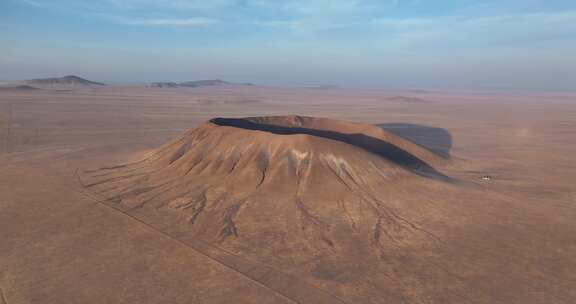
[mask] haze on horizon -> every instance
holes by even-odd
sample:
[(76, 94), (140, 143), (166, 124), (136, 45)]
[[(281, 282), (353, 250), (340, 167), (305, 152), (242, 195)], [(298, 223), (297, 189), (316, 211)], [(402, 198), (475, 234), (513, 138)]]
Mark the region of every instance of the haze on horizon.
[(126, 82), (171, 81), (218, 78), (234, 81), (288, 85), (336, 84), (348, 86), (497, 88), (567, 90), (576, 88), (576, 2), (560, 0), (379, 0), (298, 0), (280, 1), (258, 0), (169, 0), (165, 1), (143, 0), (3, 0), (0, 4), (0, 80), (10, 80), (76, 74), (98, 81)]

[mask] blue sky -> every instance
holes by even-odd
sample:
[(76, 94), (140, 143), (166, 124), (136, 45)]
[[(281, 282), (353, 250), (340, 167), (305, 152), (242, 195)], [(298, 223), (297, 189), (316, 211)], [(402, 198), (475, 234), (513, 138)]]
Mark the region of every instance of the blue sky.
[(77, 74), (97, 80), (123, 82), (133, 82), (219, 78), (268, 84), (308, 85), (321, 84), (338, 84), (348, 86), (422, 87), (484, 87), (550, 89), (576, 89), (576, 1), (566, 0), (289, 0), (281, 1), (251, 0), (0, 0), (0, 79), (15, 79), (70, 74)]

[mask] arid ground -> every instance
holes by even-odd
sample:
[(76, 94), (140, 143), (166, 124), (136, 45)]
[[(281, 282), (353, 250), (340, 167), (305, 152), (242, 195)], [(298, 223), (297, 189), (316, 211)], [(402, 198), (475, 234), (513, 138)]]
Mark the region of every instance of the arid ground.
[[(155, 88), (106, 86), (60, 90), (19, 87), (0, 89), (0, 303), (519, 303), (576, 303), (576, 94), (563, 92), (531, 92), (384, 90), (329, 88), (284, 88), (231, 85), (193, 88)], [(433, 171), (422, 173), (403, 161), (374, 149), (374, 138), (400, 147), (424, 162)], [(361, 123), (354, 125), (307, 118), (317, 117)], [(241, 121), (214, 118), (273, 117)]]

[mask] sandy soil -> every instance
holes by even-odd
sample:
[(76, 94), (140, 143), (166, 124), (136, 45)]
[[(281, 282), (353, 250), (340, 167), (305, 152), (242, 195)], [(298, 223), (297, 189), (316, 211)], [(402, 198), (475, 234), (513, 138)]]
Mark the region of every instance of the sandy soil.
[[(108, 87), (63, 91), (10, 89), (0, 91), (0, 303), (572, 303), (576, 302), (576, 186), (576, 94), (561, 92), (538, 93), (512, 92), (351, 90), (347, 89), (298, 89), (235, 86), (187, 89)], [(101, 202), (100, 197), (80, 186), (77, 177), (90, 178), (85, 172), (111, 165), (135, 161), (209, 119), (216, 117), (268, 116), (293, 114), (340, 119), (376, 125), (426, 147), (451, 163), (438, 169), (458, 182), (453, 184), (417, 176), (399, 179), (380, 190), (388, 206), (419, 228), (434, 234), (434, 239), (398, 232), (399, 244), (384, 241), (377, 246), (346, 241), (347, 231), (330, 234), (334, 246), (297, 247), (299, 239), (315, 245), (315, 235), (289, 238), (282, 248), (274, 236), (291, 228), (264, 229), (271, 235), (258, 234), (258, 217), (236, 218), (236, 234), (224, 239), (205, 237), (200, 230), (193, 233), (173, 220), (179, 215), (167, 215), (147, 207), (131, 212)], [(336, 210), (317, 209), (312, 212), (324, 221), (337, 220)], [(353, 218), (370, 227), (371, 218), (347, 203)], [(273, 199), (274, 193), (264, 191), (261, 199)]]

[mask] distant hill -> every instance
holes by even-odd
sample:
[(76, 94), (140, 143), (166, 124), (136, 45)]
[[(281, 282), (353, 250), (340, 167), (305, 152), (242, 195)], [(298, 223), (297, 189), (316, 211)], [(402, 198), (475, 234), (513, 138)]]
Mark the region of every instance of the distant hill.
[(189, 81), (180, 83), (180, 86), (187, 87), (197, 87), (210, 86), (229, 85), (233, 83), (217, 79), (215, 80), (207, 80)]
[(49, 78), (33, 79), (24, 81), (24, 83), (29, 85), (36, 86), (41, 86), (45, 87), (46, 86), (50, 87), (57, 86), (73, 87), (78, 86), (105, 86), (105, 84), (103, 83), (91, 81), (77, 76), (71, 75), (61, 77)]
[(385, 98), (385, 100), (394, 102), (411, 103), (426, 103), (430, 101), (420, 98), (416, 97), (404, 96), (391, 96), (393, 97), (389, 97)]
[(218, 79), (212, 80), (199, 80), (195, 81), (177, 82), (155, 82), (150, 84), (151, 87), (164, 88), (177, 88), (181, 87), (188, 88), (202, 87), (211, 86), (236, 85), (253, 85), (248, 83), (233, 83)]
[(0, 86), (0, 90), (7, 91), (32, 91), (39, 90), (41, 89), (28, 85), (11, 85), (7, 86)]
[(341, 88), (342, 87), (338, 85), (334, 85), (328, 84), (326, 85), (320, 85), (307, 87), (307, 88), (312, 89), (324, 90), (337, 89)]
[(175, 82), (155, 82), (149, 84), (150, 87), (165, 88), (175, 88), (179, 87), (179, 84)]

